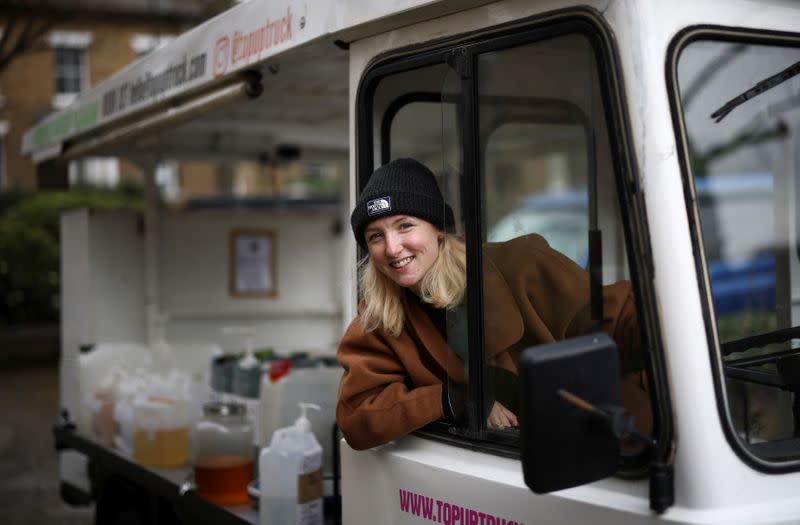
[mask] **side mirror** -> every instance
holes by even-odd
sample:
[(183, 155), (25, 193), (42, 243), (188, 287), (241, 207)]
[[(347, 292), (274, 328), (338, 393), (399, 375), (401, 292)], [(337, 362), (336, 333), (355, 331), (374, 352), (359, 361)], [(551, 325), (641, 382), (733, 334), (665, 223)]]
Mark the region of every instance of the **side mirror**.
[(525, 482), (531, 490), (540, 494), (578, 486), (615, 474), (620, 453), (619, 442), (608, 421), (567, 401), (564, 396), (565, 392), (594, 406), (620, 407), (620, 386), (618, 352), (615, 342), (606, 334), (598, 333), (549, 344), (529, 348), (522, 353), (519, 363), (521, 390), (520, 429), (521, 457)]

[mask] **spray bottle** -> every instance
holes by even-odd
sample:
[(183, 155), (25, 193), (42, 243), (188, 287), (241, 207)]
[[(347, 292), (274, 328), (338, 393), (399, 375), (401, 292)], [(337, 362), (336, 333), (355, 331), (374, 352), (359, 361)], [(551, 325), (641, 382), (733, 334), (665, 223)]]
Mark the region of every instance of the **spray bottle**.
[(323, 488), (322, 477), (323, 459), (322, 448), (311, 430), (311, 424), (306, 415), (306, 409), (311, 408), (320, 411), (320, 407), (314, 404), (299, 402), (301, 414), (292, 426), (281, 428), (274, 432), (269, 446), (262, 449), (259, 459), (260, 507), (260, 525), (321, 525), (323, 521)]

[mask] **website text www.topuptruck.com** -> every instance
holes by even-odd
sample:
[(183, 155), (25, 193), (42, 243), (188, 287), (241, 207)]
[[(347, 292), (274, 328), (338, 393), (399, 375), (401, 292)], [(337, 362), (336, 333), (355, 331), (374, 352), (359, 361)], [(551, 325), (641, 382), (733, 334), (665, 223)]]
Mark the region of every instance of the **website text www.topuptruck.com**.
[(399, 488), (399, 496), (400, 508), (402, 512), (426, 519), (435, 523), (442, 523), (446, 525), (524, 525), (523, 523), (463, 506), (447, 502), (405, 490)]

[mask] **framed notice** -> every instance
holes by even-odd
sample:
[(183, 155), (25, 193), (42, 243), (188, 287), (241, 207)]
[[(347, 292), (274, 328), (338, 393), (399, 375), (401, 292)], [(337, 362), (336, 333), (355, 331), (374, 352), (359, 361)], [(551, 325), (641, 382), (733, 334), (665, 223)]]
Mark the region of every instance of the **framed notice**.
[(273, 231), (257, 229), (239, 229), (231, 231), (229, 241), (229, 292), (232, 297), (266, 297), (273, 298), (277, 297), (276, 235)]

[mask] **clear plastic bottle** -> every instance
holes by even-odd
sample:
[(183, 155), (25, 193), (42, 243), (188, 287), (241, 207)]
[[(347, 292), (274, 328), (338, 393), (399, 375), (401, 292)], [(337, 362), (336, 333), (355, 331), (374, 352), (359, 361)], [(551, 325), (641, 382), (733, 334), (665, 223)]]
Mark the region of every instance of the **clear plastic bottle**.
[(260, 525), (321, 525), (323, 521), (322, 448), (311, 430), (311, 425), (306, 415), (306, 408), (320, 409), (317, 405), (299, 402), (301, 414), (292, 426), (279, 429), (274, 432), (269, 446), (262, 450), (259, 460), (260, 498)]
[(193, 439), (194, 447), (192, 459), (198, 495), (211, 502), (222, 505), (244, 504), (248, 502), (247, 487), (252, 480), (253, 468), (253, 426), (247, 418), (245, 408), (242, 404), (213, 402), (204, 405), (204, 416), (194, 427)]

